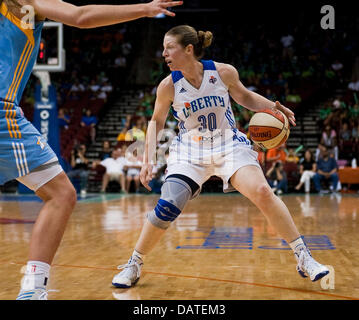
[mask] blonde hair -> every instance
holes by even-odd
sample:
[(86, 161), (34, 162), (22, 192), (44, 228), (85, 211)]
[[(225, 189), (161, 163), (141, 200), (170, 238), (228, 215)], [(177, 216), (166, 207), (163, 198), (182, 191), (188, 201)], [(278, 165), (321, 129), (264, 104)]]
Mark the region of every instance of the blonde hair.
[(181, 25), (173, 28), (169, 30), (165, 35), (176, 36), (178, 41), (185, 49), (189, 44), (193, 45), (194, 50), (194, 54), (197, 59), (201, 59), (205, 53), (205, 49), (211, 45), (213, 38), (212, 32), (208, 31), (197, 31), (192, 27), (188, 25)]

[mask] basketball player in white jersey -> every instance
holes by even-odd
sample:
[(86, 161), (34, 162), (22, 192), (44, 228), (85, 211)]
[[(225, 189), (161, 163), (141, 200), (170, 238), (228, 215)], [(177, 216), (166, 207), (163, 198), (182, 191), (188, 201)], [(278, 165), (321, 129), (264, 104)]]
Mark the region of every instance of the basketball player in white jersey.
[(170, 146), (166, 179), (161, 190), (161, 196), (154, 210), (148, 212), (146, 221), (131, 257), (120, 273), (114, 276), (112, 283), (115, 287), (124, 288), (132, 287), (139, 279), (144, 258), (153, 248), (173, 221), (179, 216), (188, 200), (192, 199), (200, 192), (202, 184), (213, 174), (222, 178), (224, 192), (237, 190), (252, 201), (264, 215), (280, 235), (291, 246), (297, 261), (297, 270), (302, 277), (309, 276), (312, 281), (317, 281), (330, 272), (328, 268), (315, 261), (302, 239), (285, 204), (271, 190), (257, 161), (257, 154), (244, 134), (237, 130), (230, 102), (230, 96), (239, 104), (253, 111), (258, 112), (266, 108), (279, 109), (287, 116), (292, 125), (295, 125), (294, 113), (279, 103), (270, 101), (263, 97), (246, 89), (240, 81), (237, 70), (233, 66), (208, 60), (200, 60), (204, 53), (204, 49), (212, 43), (212, 32), (199, 32), (187, 25), (173, 27), (165, 34), (163, 56), (172, 73), (159, 84), (158, 88), (154, 112), (147, 132), (144, 161), (140, 177), (144, 186), (150, 190), (148, 184), (152, 177), (153, 162), (158, 134), (163, 128), (171, 105), (173, 113), (179, 122), (180, 133)]

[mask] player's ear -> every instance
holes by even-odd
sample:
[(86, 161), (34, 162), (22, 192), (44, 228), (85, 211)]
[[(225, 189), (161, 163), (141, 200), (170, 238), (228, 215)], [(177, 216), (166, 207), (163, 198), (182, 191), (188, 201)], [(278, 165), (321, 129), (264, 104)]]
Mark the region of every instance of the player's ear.
[(185, 48), (185, 52), (188, 54), (194, 54), (194, 46), (192, 44), (188, 44)]

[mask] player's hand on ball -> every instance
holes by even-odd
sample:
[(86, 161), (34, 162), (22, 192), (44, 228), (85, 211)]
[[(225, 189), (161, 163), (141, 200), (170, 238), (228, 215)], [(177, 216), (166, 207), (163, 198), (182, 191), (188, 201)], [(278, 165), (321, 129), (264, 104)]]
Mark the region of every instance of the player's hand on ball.
[(180, 5), (182, 5), (183, 1), (162, 0), (153, 0), (153, 1), (147, 4), (147, 7), (148, 11), (146, 15), (148, 17), (153, 17), (157, 15), (162, 13), (163, 14), (174, 17), (175, 13), (168, 10), (167, 9), (168, 7), (172, 7)]
[(294, 126), (296, 126), (296, 120), (293, 112), (292, 111), (281, 104), (279, 103), (281, 102), (276, 101), (275, 104), (274, 109), (277, 109), (283, 112), (287, 117), (290, 123)]
[(150, 181), (151, 181), (153, 177), (153, 172), (152, 174), (153, 169), (153, 165), (149, 164), (143, 164), (140, 174), (140, 180), (143, 185), (147, 189), (150, 191), (152, 190), (150, 186), (148, 185)]

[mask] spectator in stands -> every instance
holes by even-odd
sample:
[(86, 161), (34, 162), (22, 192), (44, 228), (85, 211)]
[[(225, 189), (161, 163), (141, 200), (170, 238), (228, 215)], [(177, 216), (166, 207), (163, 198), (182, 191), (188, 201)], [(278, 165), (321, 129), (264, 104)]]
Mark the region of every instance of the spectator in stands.
[(345, 108), (345, 104), (338, 95), (333, 101), (332, 104), (334, 108), (334, 110), (339, 110), (337, 109)]
[(287, 92), (286, 98), (286, 102), (291, 102), (297, 104), (301, 102), (302, 100), (300, 95), (293, 89), (294, 90), (289, 90), (289, 92)]
[(271, 84), (271, 79), (269, 77), (268, 73), (265, 72), (263, 75), (263, 76), (260, 81), (260, 84), (263, 86), (267, 86)]
[(146, 88), (142, 98), (140, 102), (140, 105), (145, 106), (146, 110), (149, 107), (153, 108), (152, 107), (154, 103), (155, 97), (156, 96), (151, 93), (151, 88)]
[(334, 107), (333, 107), (332, 111), (329, 115), (323, 122), (324, 128), (327, 126), (330, 126), (334, 131), (338, 131), (340, 128), (342, 119), (342, 115), (344, 114), (343, 110), (341, 110), (340, 106), (336, 106)]
[(113, 87), (110, 83), (109, 81), (105, 81), (100, 89), (100, 94), (99, 92), (98, 98), (104, 100), (104, 102), (106, 102), (108, 97), (112, 92), (113, 91)]
[(316, 172), (316, 163), (314, 159), (314, 157), (312, 153), (308, 148), (305, 152), (304, 156), (300, 161), (300, 163), (299, 172), (301, 176), (300, 181), (296, 187), (295, 186), (295, 190), (299, 191), (302, 187), (304, 183), (304, 186), (305, 192), (308, 193), (310, 192), (310, 181), (314, 176)]
[[(335, 160), (338, 160), (338, 155), (337, 136), (336, 132), (330, 125), (326, 125), (324, 131), (323, 131), (321, 136), (320, 145), (325, 147), (329, 152), (331, 154), (334, 156)], [(317, 161), (320, 157), (320, 147), (318, 147), (316, 153), (316, 159)]]
[(353, 146), (354, 148), (353, 140), (352, 131), (349, 127), (348, 121), (344, 121), (342, 125), (341, 129), (339, 130), (338, 139), (340, 159), (352, 160), (353, 156)]
[(359, 79), (355, 79), (351, 81), (348, 85), (348, 89), (355, 91), (359, 91)]
[(141, 105), (140, 105), (136, 111), (136, 115), (141, 117), (144, 116), (145, 116), (145, 106)]
[(343, 65), (337, 58), (332, 64), (331, 67), (334, 71), (336, 75), (338, 80), (341, 81), (342, 81), (342, 71), (344, 66)]
[(103, 176), (102, 181), (101, 193), (105, 193), (109, 182), (114, 180), (119, 182), (121, 188), (121, 192), (127, 193), (125, 186), (125, 176), (123, 171), (126, 161), (125, 156), (121, 154), (121, 149), (116, 149), (112, 151), (111, 156), (100, 162), (100, 164), (107, 169)]
[(107, 94), (106, 92), (102, 90), (102, 87), (98, 92), (97, 99), (103, 100), (105, 103), (107, 100)]
[(276, 95), (274, 94), (270, 88), (267, 88), (265, 93), (265, 97), (269, 100), (274, 101), (278, 100), (277, 99)]
[(269, 184), (272, 188), (273, 192), (274, 192), (278, 195), (285, 193), (288, 191), (288, 182), (286, 173), (283, 168), (283, 164), (281, 161), (277, 161), (272, 164), (271, 168), (267, 171), (266, 176)]
[(105, 140), (104, 142), (103, 140), (102, 150), (100, 151), (100, 155), (99, 157), (101, 161), (106, 159), (110, 157), (111, 157), (112, 151), (111, 145), (109, 140)]
[(91, 94), (90, 98), (92, 99), (96, 99), (99, 93), (101, 87), (100, 86), (95, 79), (92, 79), (90, 85), (89, 84), (89, 89), (91, 93)]
[(337, 172), (337, 165), (336, 160), (332, 157), (330, 157), (330, 153), (326, 147), (323, 147), (323, 151), (322, 156), (317, 162), (316, 167), (317, 165), (317, 171), (313, 178), (315, 188), (318, 193), (323, 193), (321, 183), (322, 180), (329, 180), (331, 183), (330, 189), (334, 192), (337, 190), (337, 186), (339, 181), (339, 178)]
[(278, 78), (275, 83), (277, 86), (281, 86), (283, 87), (288, 83), (286, 79), (283, 78), (283, 74), (281, 73), (279, 73), (278, 76)]
[(67, 130), (69, 128), (70, 118), (70, 117), (63, 108), (60, 108), (58, 112), (58, 120), (59, 128)]
[(121, 48), (123, 56), (129, 56), (132, 50), (132, 44), (128, 41), (124, 41), (122, 45), (121, 44)]
[(127, 131), (126, 136), (126, 141), (134, 141), (132, 140), (139, 141), (143, 141), (145, 140), (146, 124), (146, 119), (143, 117), (139, 117), (138, 119), (137, 117), (136, 123), (131, 129)]
[(89, 109), (87, 109), (81, 119), (81, 123), (80, 123), (82, 127), (86, 127), (90, 129), (89, 130), (92, 144), (95, 140), (96, 132), (96, 127), (98, 120), (96, 116), (91, 113), (93, 112)]
[(127, 117), (122, 117), (121, 119), (121, 123), (125, 128), (126, 126), (127, 130), (130, 128), (132, 120), (132, 116), (133, 118), (132, 114), (128, 114), (128, 115), (125, 116)]
[(349, 128), (348, 122), (343, 122), (342, 127), (339, 131), (339, 139), (342, 143), (343, 142), (351, 141), (352, 138), (351, 131)]
[(359, 144), (359, 121), (353, 121), (352, 129), (352, 133), (353, 141), (355, 144)]
[(292, 148), (291, 147), (288, 151), (288, 153), (286, 158), (286, 162), (292, 162), (297, 163), (299, 162), (299, 158), (295, 152), (296, 151)]
[(130, 140), (131, 139), (127, 140), (127, 136), (129, 139), (128, 133), (127, 135), (128, 130), (126, 126), (124, 126), (120, 132), (117, 137), (117, 141), (119, 142), (122, 141), (132, 141)]
[(285, 144), (280, 145), (282, 146), (268, 150), (266, 157), (267, 162), (271, 162), (269, 163), (280, 161), (283, 163), (287, 162), (286, 161), (287, 155), (285, 151)]
[(88, 174), (89, 176), (88, 166), (88, 162), (89, 162), (85, 155), (86, 151), (86, 147), (83, 143), (77, 147), (74, 148), (71, 152), (71, 163), (72, 170), (66, 173), (73, 184), (74, 184), (74, 179), (79, 177), (80, 181), (80, 187), (81, 195), (85, 195), (87, 190)]
[(120, 54), (119, 53), (115, 59), (114, 64), (115, 68), (119, 70), (124, 69), (126, 68), (127, 64), (126, 56), (125, 58), (124, 56)]
[[(355, 122), (355, 120), (352, 128), (353, 146), (353, 153), (358, 159), (359, 151), (359, 121)], [(359, 162), (359, 158), (357, 161)]]
[(332, 110), (331, 104), (330, 102), (326, 102), (322, 107), (320, 107), (319, 111), (319, 115), (320, 123), (317, 124), (321, 125), (326, 118), (331, 114)]
[(355, 103), (353, 107), (349, 106), (349, 116), (351, 119), (358, 120), (359, 118), (359, 103)]
[(79, 79), (75, 79), (74, 83), (71, 87), (70, 91), (73, 92), (83, 92), (85, 91), (85, 87), (82, 83), (81, 84)]
[(280, 42), (281, 42), (283, 46), (283, 50), (282, 54), (283, 58), (287, 58), (290, 60), (291, 60), (294, 52), (293, 48), (294, 38), (289, 32), (287, 33), (281, 37)]
[(126, 184), (125, 188), (126, 192), (129, 192), (132, 180), (135, 184), (135, 192), (138, 193), (141, 184), (140, 179), (140, 172), (142, 165), (142, 156), (138, 155), (139, 156), (135, 156), (131, 154), (126, 156), (126, 161), (124, 166), (124, 170), (126, 170)]

